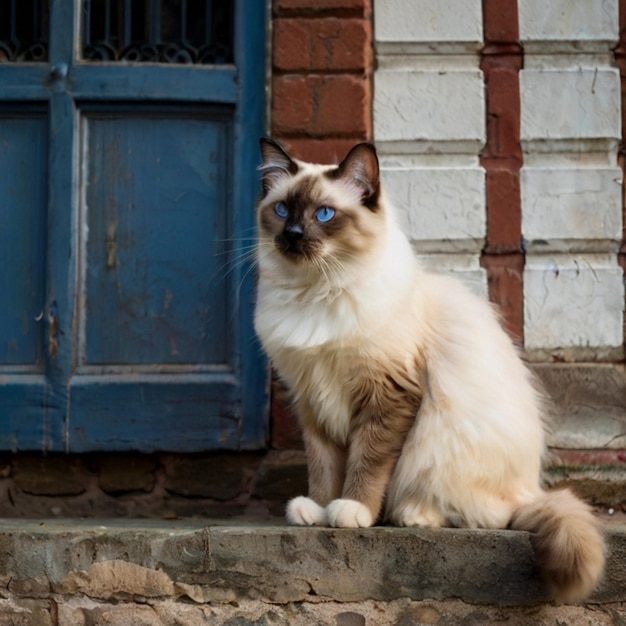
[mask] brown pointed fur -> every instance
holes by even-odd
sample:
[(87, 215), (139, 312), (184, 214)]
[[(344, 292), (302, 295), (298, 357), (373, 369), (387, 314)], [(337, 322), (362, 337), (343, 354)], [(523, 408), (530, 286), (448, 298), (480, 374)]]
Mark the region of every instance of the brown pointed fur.
[(587, 596), (594, 590), (604, 569), (604, 543), (598, 528), (598, 522), (592, 515), (590, 507), (582, 503), (569, 489), (543, 493), (541, 497), (517, 510), (511, 521), (511, 528), (525, 530), (535, 533), (533, 540), (538, 562), (555, 599), (560, 602), (571, 602)]

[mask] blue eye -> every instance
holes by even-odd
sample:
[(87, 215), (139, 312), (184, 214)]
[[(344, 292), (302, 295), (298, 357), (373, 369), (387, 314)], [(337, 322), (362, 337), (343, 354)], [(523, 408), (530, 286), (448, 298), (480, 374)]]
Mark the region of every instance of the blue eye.
[(284, 202), (280, 201), (274, 205), (274, 210), (277, 216), (283, 219), (287, 218), (288, 214), (288, 210)]
[(331, 207), (326, 206), (322, 206), (317, 209), (315, 213), (316, 220), (322, 223), (326, 223), (333, 219), (335, 215), (335, 210)]

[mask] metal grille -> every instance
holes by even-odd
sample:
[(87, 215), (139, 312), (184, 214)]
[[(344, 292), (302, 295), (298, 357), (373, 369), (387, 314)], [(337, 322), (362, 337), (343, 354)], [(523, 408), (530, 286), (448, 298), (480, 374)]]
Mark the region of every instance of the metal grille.
[(0, 0), (0, 62), (45, 62), (48, 58), (48, 0)]
[(91, 61), (114, 61), (201, 64), (221, 64), (233, 62), (233, 0), (84, 0), (83, 5), (83, 59)]

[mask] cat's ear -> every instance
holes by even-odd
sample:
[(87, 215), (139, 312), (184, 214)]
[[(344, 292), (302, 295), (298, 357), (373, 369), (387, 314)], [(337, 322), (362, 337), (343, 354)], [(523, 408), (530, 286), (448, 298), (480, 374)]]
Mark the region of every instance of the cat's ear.
[(257, 169), (261, 171), (262, 175), (263, 191), (264, 195), (281, 180), (286, 177), (293, 176), (298, 170), (298, 166), (291, 158), (285, 149), (278, 143), (272, 139), (264, 138), (260, 138), (260, 146), (263, 162)]
[(375, 206), (377, 202), (379, 193), (379, 164), (376, 150), (373, 144), (364, 142), (354, 146), (339, 165), (334, 177), (343, 180), (352, 186), (356, 187), (360, 194), (363, 204), (371, 208)]

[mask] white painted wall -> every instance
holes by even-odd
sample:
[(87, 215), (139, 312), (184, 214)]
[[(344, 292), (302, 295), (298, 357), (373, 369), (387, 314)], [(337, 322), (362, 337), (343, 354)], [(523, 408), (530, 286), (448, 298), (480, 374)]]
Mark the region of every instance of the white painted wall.
[(374, 85), (374, 135), (381, 157), (384, 184), (388, 195), (401, 211), (410, 235), (426, 264), (445, 271), (455, 271), (478, 292), (486, 293), (486, 276), (479, 264), (479, 257), (486, 235), (485, 176), (477, 157), (485, 141), (485, 106), (483, 77), (479, 67), (479, 51), (482, 45), (481, 0), (374, 0), (377, 62)]
[[(520, 36), (524, 51), (524, 68), (520, 73), (521, 105), (521, 130), (524, 164), (521, 174), (522, 228), (526, 249), (524, 323), (526, 348), (534, 360), (618, 360), (623, 358), (624, 330), (624, 279), (616, 254), (622, 234), (622, 173), (616, 161), (620, 136), (620, 83), (611, 52), (618, 38), (618, 0), (518, 0)], [(384, 184), (390, 197), (402, 212), (409, 234), (428, 265), (458, 273), (478, 291), (486, 292), (486, 276), (478, 264), (486, 229), (485, 176), (477, 158), (485, 142), (485, 109), (483, 76), (479, 68), (479, 53), (482, 43), (481, 0), (374, 0), (376, 57), (374, 108), (374, 137), (380, 150)]]
[(617, 262), (616, 254), (622, 234), (622, 173), (617, 164), (617, 153), (620, 136), (620, 82), (611, 51), (618, 39), (618, 0), (519, 0), (520, 37), (525, 51), (524, 68), (520, 74), (521, 102), (521, 135), (524, 154), (524, 165), (521, 178), (523, 215), (522, 228), (528, 251), (525, 270), (525, 344), (530, 355), (538, 360), (556, 356), (566, 360), (617, 359), (622, 357), (624, 293), (623, 273)]

